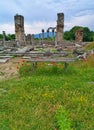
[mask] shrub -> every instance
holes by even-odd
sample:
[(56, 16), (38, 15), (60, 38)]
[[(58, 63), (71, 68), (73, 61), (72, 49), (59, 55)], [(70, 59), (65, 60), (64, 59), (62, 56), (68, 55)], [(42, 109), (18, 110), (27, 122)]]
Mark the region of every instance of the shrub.
[(62, 107), (58, 109), (56, 113), (56, 117), (58, 130), (72, 130), (71, 126), (71, 122), (68, 118), (68, 114)]

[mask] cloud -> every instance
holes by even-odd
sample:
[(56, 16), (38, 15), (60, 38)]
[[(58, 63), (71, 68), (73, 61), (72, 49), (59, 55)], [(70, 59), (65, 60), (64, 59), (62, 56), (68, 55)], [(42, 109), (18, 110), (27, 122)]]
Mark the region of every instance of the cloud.
[[(29, 34), (34, 34), (41, 33), (41, 31), (43, 28), (46, 32), (48, 28), (51, 27), (55, 27), (56, 25), (57, 24), (53, 21), (54, 22), (49, 22), (41, 21), (43, 22), (39, 21), (38, 22), (34, 22), (31, 24), (26, 23), (24, 26), (25, 30), (26, 35), (27, 34), (31, 33)], [(6, 34), (7, 34), (11, 33), (14, 34), (15, 33), (15, 29), (14, 24), (8, 23), (9, 24), (4, 24), (0, 25), (1, 30), (0, 31), (1, 34), (3, 30), (4, 32), (5, 30)]]
[(44, 22), (38, 21), (40, 22), (35, 22), (31, 24), (26, 24), (25, 26), (25, 30), (27, 31), (25, 31), (27, 35), (28, 32), (32, 34), (42, 33), (41, 32), (41, 30), (44, 29), (45, 31), (46, 32), (49, 27), (55, 27), (56, 25), (57, 24), (53, 21), (54, 22), (48, 22), (42, 21)]
[(65, 23), (65, 27), (67, 31), (68, 30), (75, 26), (81, 26), (88, 27), (92, 30), (94, 30), (94, 23), (93, 25), (94, 21), (94, 13), (92, 16), (87, 14), (87, 15), (80, 16), (76, 17), (74, 17), (69, 21)]
[[(93, 25), (94, 19), (94, 15), (91, 15), (93, 16), (87, 14), (87, 15), (72, 17), (72, 19), (68, 21), (65, 21), (64, 23), (65, 25), (64, 30), (67, 31), (65, 30), (70, 30), (72, 27), (77, 26), (82, 26), (86, 27), (84, 26), (91, 28), (89, 29), (94, 30), (94, 23)], [(41, 33), (41, 30), (44, 29), (45, 31), (50, 27), (55, 27), (56, 25), (56, 21), (46, 22), (48, 21), (38, 21), (34, 22), (30, 23), (32, 24), (26, 23), (25, 24), (25, 33), (27, 34), (31, 33), (29, 34), (34, 34)], [(2, 31), (6, 31), (7, 34), (11, 33), (13, 34), (15, 33), (15, 29), (14, 24), (9, 23), (7, 24), (1, 24), (0, 27), (0, 33), (2, 33)]]
[(14, 34), (15, 33), (14, 29), (15, 31), (14, 26), (14, 25), (10, 23), (5, 23), (7, 24), (1, 24), (0, 27), (0, 33), (1, 35), (3, 30), (4, 32), (5, 30), (6, 34)]
[[(14, 31), (13, 27), (14, 23), (14, 15), (17, 13), (24, 16), (25, 22), (25, 27), (26, 33), (28, 30), (28, 34), (30, 32), (34, 33), (39, 32), (42, 28), (46, 29), (46, 26), (50, 26), (52, 24), (53, 27), (56, 23), (57, 17), (57, 13), (63, 12), (65, 15), (65, 30), (66, 30), (70, 28), (74, 26), (72, 25), (79, 25), (79, 24), (83, 25), (87, 25), (94, 30), (93, 21), (94, 21), (92, 17), (94, 17), (94, 0), (57, 0), (20, 0), (7, 0), (6, 2), (3, 0), (4, 1), (0, 1), (0, 30), (5, 29), (3, 30), (7, 30), (8, 33), (10, 30), (10, 33)], [(89, 20), (86, 19), (90, 18), (89, 19)], [(32, 30), (34, 31), (31, 31)]]

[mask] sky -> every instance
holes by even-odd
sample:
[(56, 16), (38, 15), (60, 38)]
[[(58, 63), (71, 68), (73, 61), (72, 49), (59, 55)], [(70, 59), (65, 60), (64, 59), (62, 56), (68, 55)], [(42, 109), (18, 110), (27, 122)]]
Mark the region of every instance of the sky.
[(57, 13), (64, 13), (64, 31), (70, 30), (72, 27), (76, 26), (80, 26), (87, 27), (91, 30), (94, 31), (94, 0), (1, 0), (0, 3), (0, 35), (4, 30), (6, 33), (7, 34), (13, 34), (15, 33), (14, 22), (14, 17), (16, 14), (23, 15), (24, 17), (24, 23), (25, 33), (28, 34), (34, 34), (41, 33), (41, 30), (44, 29), (45, 31), (50, 27), (56, 27), (57, 21)]

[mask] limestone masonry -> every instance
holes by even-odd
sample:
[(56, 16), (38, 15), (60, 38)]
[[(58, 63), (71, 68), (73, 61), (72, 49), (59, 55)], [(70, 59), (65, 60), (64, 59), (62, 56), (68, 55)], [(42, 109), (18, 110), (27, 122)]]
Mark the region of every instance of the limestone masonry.
[(60, 44), (63, 40), (63, 36), (64, 22), (64, 13), (58, 13), (57, 16), (58, 16), (57, 23), (57, 36), (56, 34), (57, 43), (60, 42)]
[(22, 44), (24, 44), (25, 40), (24, 26), (24, 17), (21, 15), (16, 14), (14, 17), (15, 27), (15, 32), (16, 40)]

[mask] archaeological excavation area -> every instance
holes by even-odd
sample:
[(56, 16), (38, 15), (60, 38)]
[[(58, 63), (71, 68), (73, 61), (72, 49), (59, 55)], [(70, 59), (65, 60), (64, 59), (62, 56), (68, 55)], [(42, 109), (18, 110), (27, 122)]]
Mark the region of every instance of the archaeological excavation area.
[(6, 32), (2, 30), (3, 38), (0, 42), (0, 130), (93, 130), (94, 126), (94, 42), (88, 42), (84, 41), (84, 34), (83, 29), (77, 29), (74, 36), (74, 40), (64, 40), (64, 26), (65, 28), (64, 19), (64, 13), (57, 13), (56, 26), (47, 27), (46, 30), (42, 28), (39, 34), (26, 34), (24, 24), (25, 20), (24, 16), (17, 14), (14, 17), (15, 39), (11, 40), (6, 40)]
[[(94, 54), (94, 50), (86, 51), (84, 50), (84, 46), (89, 43), (85, 42), (83, 42), (83, 30), (79, 29), (76, 31), (75, 36), (75, 41), (65, 41), (63, 37), (64, 29), (64, 13), (58, 13), (57, 15), (56, 26), (54, 27), (48, 27), (48, 29), (47, 30), (41, 29), (41, 33), (38, 34), (38, 37), (39, 38), (35, 39), (34, 34), (25, 34), (24, 21), (24, 16), (17, 14), (14, 17), (15, 35), (15, 40), (6, 41), (5, 36), (6, 38), (6, 33), (7, 32), (3, 31), (3, 40), (0, 41), (0, 66), (4, 66), (5, 63), (7, 63), (12, 60), (15, 62), (15, 57), (22, 59), (24, 59), (27, 61), (32, 63), (34, 67), (37, 62), (55, 62), (59, 63), (60, 62), (64, 63), (65, 68), (67, 71), (67, 67), (70, 62), (74, 62), (77, 60), (79, 60), (86, 59), (88, 55), (93, 54)], [(51, 38), (49, 40), (49, 38), (51, 34)], [(46, 39), (45, 37), (46, 35)]]

